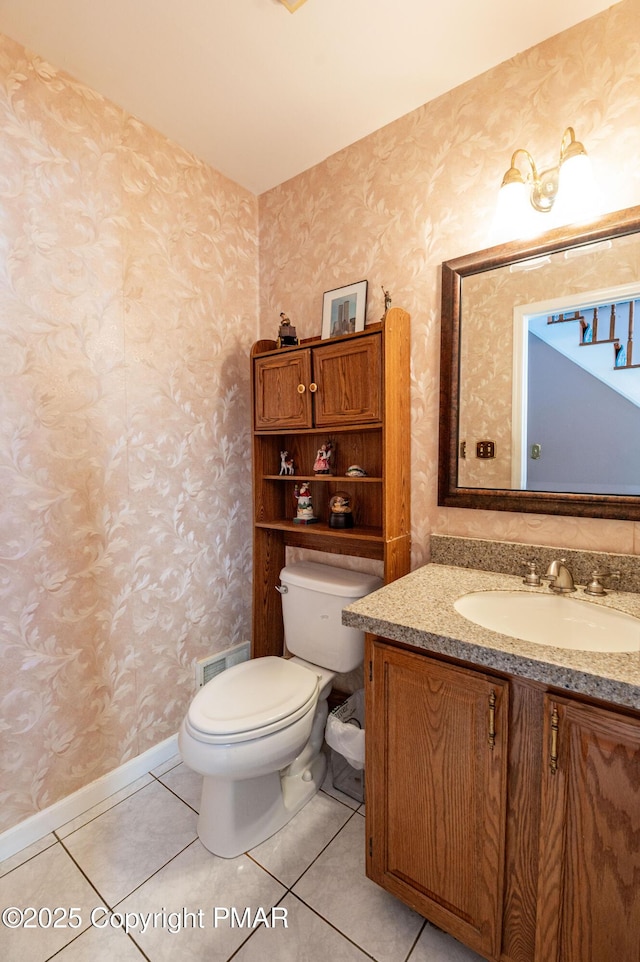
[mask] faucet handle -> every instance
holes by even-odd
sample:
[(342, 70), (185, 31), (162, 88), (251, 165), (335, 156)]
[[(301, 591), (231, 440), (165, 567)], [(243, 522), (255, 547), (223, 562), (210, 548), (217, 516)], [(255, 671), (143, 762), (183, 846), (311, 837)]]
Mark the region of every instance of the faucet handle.
[(608, 594), (601, 581), (606, 578), (620, 580), (620, 570), (612, 570), (606, 568), (596, 569), (592, 572), (591, 580), (585, 588), (584, 592), (589, 595), (601, 597)]
[(523, 579), (523, 583), (530, 586), (540, 586), (541, 582), (540, 575), (538, 571), (537, 561), (531, 560), (525, 563), (528, 571)]

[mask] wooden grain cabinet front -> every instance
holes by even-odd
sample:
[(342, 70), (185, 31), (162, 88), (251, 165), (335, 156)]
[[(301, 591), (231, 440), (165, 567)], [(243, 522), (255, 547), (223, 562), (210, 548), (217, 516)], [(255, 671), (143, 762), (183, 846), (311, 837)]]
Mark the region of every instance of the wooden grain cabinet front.
[(545, 729), (546, 760), (543, 767), (536, 951), (535, 962), (637, 962), (640, 958), (640, 719), (609, 710), (547, 695), (545, 699)]
[(311, 373), (311, 351), (307, 350), (284, 352), (254, 358), (254, 422), (255, 430), (273, 430), (285, 427), (289, 429), (302, 429), (312, 427), (312, 394), (309, 390), (309, 386), (312, 382)]
[[(640, 720), (639, 715), (548, 692), (542, 686), (516, 679), (494, 678), (475, 668), (456, 665), (368, 636), (366, 654), (372, 670), (366, 686), (367, 875), (485, 958), (502, 962), (638, 962), (640, 958)], [(487, 737), (495, 743), (487, 753)]]
[(506, 811), (506, 731), (508, 712), (508, 682), (374, 641), (369, 651), (371, 681), (367, 689), (366, 758), (368, 842), (367, 875), (426, 917), (480, 953), (495, 957), (500, 940)]
[(310, 348), (289, 350), (254, 359), (254, 426), (257, 431), (334, 427), (347, 424), (352, 426), (381, 420), (382, 336), (379, 332), (356, 339), (342, 340)]

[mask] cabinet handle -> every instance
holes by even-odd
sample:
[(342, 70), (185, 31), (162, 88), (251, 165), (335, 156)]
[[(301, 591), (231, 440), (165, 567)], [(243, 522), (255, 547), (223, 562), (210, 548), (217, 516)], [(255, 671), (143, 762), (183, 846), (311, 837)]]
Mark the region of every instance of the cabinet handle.
[(305, 393), (306, 389), (305, 385), (300, 383), (297, 388), (297, 392), (301, 395)]
[(318, 389), (318, 385), (314, 382), (312, 382), (309, 386), (309, 390), (311, 393), (315, 393)]
[(554, 707), (551, 718), (551, 735), (550, 756), (549, 765), (551, 774), (554, 775), (557, 773), (558, 753), (558, 740), (559, 718), (557, 707)]
[(491, 690), (489, 697), (489, 710), (488, 733), (488, 742), (490, 750), (493, 750), (495, 746), (496, 736), (495, 721), (495, 717), (496, 695), (494, 690)]

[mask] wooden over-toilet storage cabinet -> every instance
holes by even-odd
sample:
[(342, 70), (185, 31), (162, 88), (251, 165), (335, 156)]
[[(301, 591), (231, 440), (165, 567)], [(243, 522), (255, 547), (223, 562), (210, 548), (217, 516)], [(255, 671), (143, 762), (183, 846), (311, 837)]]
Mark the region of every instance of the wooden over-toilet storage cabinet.
[[(382, 561), (385, 584), (410, 571), (410, 319), (406, 310), (390, 308), (384, 321), (367, 326), (363, 332), (329, 339), (309, 339), (294, 347), (276, 349), (275, 341), (258, 340), (251, 351), (253, 426), (253, 656), (280, 655), (284, 647), (280, 598), (276, 590), (288, 546)], [(337, 530), (328, 525), (328, 501), (340, 490), (351, 495), (355, 526)], [(294, 523), (296, 511), (294, 485), (309, 481), (317, 523), (306, 526)], [(314, 476), (313, 465), (318, 448), (328, 439), (336, 447), (331, 476)], [(280, 452), (286, 450), (295, 462), (295, 475), (280, 475)], [(344, 477), (347, 468), (357, 463), (368, 472), (364, 478)]]

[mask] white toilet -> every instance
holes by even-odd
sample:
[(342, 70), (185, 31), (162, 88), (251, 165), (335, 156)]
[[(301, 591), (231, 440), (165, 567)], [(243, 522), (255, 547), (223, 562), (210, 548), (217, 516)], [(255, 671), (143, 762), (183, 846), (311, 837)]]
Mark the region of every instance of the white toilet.
[(383, 585), (379, 577), (312, 562), (301, 562), (284, 567), (280, 575), (286, 647), (294, 658), (262, 657), (233, 666), (211, 680), (195, 695), (179, 732), (179, 748), (185, 764), (204, 776), (198, 827), (199, 838), (207, 849), (218, 856), (234, 857), (254, 847), (279, 830), (317, 792), (325, 775), (326, 759), (322, 749), (327, 712), (327, 700), (335, 673), (349, 672), (362, 663), (364, 634), (341, 624), (342, 608)]

